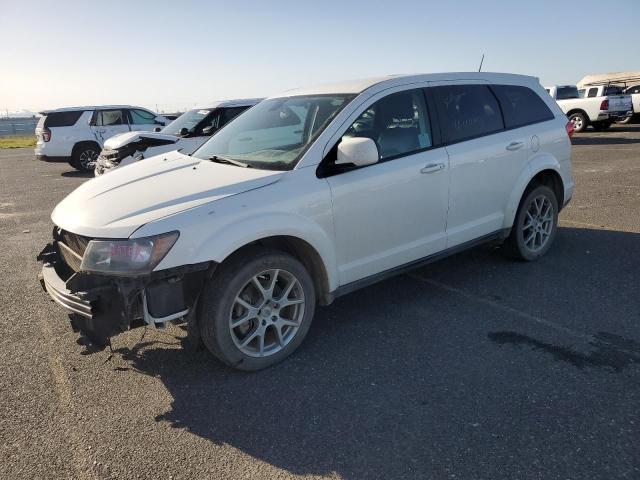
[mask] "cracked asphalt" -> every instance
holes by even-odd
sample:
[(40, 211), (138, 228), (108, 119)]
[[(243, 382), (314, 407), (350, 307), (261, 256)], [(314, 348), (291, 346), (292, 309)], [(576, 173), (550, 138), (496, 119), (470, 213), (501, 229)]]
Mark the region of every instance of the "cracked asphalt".
[(42, 291), (36, 277), (39, 270), (35, 257), (51, 236), (50, 211), (66, 194), (86, 180), (65, 164), (36, 162), (31, 150), (0, 150), (0, 329), (0, 478), (177, 478), (258, 479), (266, 478), (397, 479), (640, 479), (640, 125), (632, 125), (601, 133), (590, 131), (575, 136), (573, 152), (576, 192), (570, 206), (562, 212), (556, 243), (542, 260), (529, 264), (507, 261), (494, 246), (483, 246), (351, 294), (318, 311), (306, 341), (292, 357), (274, 368), (251, 374), (231, 371), (206, 353), (182, 350), (183, 328), (174, 325), (164, 330), (133, 330), (114, 339), (113, 350), (83, 356), (64, 314)]

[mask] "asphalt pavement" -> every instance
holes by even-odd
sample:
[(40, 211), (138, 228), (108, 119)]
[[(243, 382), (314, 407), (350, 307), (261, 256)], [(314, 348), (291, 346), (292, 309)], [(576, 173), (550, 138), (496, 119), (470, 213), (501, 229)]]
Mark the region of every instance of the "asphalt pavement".
[(314, 478), (349, 479), (640, 479), (640, 125), (575, 135), (573, 153), (576, 191), (570, 206), (562, 212), (559, 232), (550, 253), (534, 264), (506, 260), (497, 247), (483, 246), (359, 291), (318, 310), (307, 339), (295, 354), (275, 367), (252, 374), (232, 371), (205, 352), (186, 351), (180, 344), (186, 332), (178, 325), (162, 330), (134, 330), (113, 339), (113, 350), (84, 356), (65, 315), (40, 289), (36, 256), (51, 236), (50, 212), (58, 201), (87, 179), (64, 164), (35, 161), (31, 150), (0, 150), (0, 329), (0, 478), (212, 478), (221, 479)]

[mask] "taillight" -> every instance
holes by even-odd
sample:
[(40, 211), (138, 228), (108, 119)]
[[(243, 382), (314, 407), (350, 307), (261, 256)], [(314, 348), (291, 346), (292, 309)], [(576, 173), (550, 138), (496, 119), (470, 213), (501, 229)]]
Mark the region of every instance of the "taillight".
[(574, 126), (572, 122), (570, 120), (566, 125), (566, 132), (569, 138), (573, 138), (572, 137), (574, 133)]
[(44, 142), (49, 142), (51, 138), (51, 131), (48, 129), (44, 129), (42, 132), (42, 138)]
[(606, 99), (602, 101), (600, 105), (600, 110), (608, 110), (609, 108), (609, 101), (610, 100)]

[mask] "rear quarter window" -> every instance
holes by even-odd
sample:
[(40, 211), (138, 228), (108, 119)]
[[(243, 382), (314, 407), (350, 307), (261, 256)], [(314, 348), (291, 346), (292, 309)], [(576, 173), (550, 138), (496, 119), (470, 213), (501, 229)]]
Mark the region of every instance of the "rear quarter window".
[(83, 111), (71, 111), (67, 112), (53, 112), (46, 115), (44, 122), (44, 127), (50, 128), (53, 127), (62, 127), (73, 126), (78, 120), (83, 113)]
[(447, 86), (434, 87), (433, 92), (440, 120), (440, 124), (445, 142), (452, 143), (489, 134), (503, 130), (504, 126), (497, 99), (487, 85), (453, 85)]
[(504, 120), (506, 128), (514, 128), (553, 119), (554, 117), (553, 113), (545, 103), (534, 91), (527, 87), (510, 85), (493, 85), (492, 88), (498, 98), (504, 116)]

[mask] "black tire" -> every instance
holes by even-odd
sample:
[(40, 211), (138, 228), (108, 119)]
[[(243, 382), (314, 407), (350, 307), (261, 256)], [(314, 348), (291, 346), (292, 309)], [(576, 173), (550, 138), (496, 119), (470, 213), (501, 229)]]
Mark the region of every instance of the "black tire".
[(573, 124), (574, 128), (574, 132), (578, 133), (585, 131), (589, 124), (589, 121), (585, 114), (581, 112), (574, 112), (569, 115), (569, 119)]
[[(535, 261), (546, 253), (551, 246), (555, 238), (557, 232), (558, 216), (558, 203), (555, 193), (549, 187), (542, 185), (535, 185), (527, 189), (524, 194), (517, 211), (511, 231), (505, 242), (504, 249), (507, 254), (512, 257), (520, 260), (529, 261)], [(532, 202), (542, 197), (547, 199), (552, 209), (551, 214), (551, 224), (549, 232), (545, 242), (538, 248), (531, 248), (525, 238), (525, 230), (528, 238), (534, 232), (534, 245), (538, 240), (538, 234), (533, 231), (538, 227), (525, 227), (531, 218), (527, 214), (531, 208), (536, 209)], [(543, 223), (540, 228), (544, 230)], [(539, 237), (542, 238), (542, 230)]]
[(69, 164), (76, 169), (83, 172), (93, 172), (95, 168), (95, 163), (100, 153), (101, 149), (97, 143), (93, 142), (81, 142), (74, 146)]
[[(266, 368), (282, 360), (292, 353), (303, 341), (311, 325), (316, 303), (313, 280), (301, 262), (289, 254), (275, 250), (256, 247), (233, 256), (220, 265), (211, 279), (206, 284), (200, 298), (198, 313), (198, 324), (204, 344), (211, 353), (224, 363), (237, 369), (247, 371), (254, 371)], [(296, 309), (296, 315), (300, 315), (299, 325), (284, 346), (278, 346), (279, 350), (267, 356), (253, 356), (244, 352), (235, 343), (238, 339), (232, 331), (230, 324), (234, 308), (238, 307), (235, 300), (251, 281), (253, 277), (274, 269), (293, 275), (297, 281), (296, 291), (304, 296), (304, 304)], [(264, 332), (270, 331), (275, 341), (276, 325), (265, 325), (264, 317), (256, 317), (244, 323), (248, 323), (246, 335), (241, 340), (245, 340), (262, 327)]]

